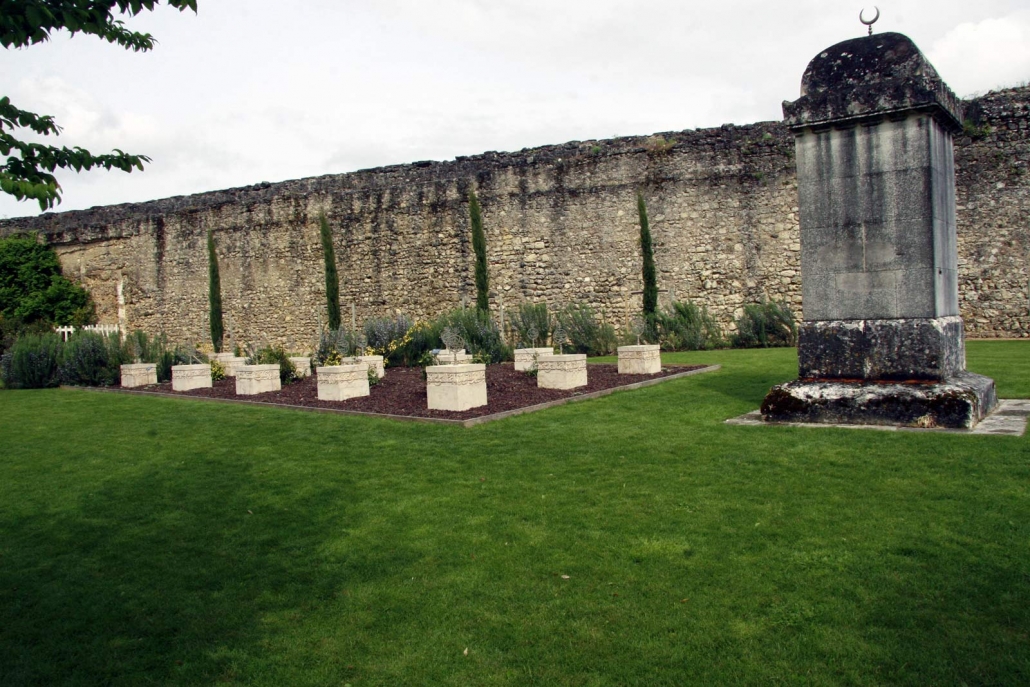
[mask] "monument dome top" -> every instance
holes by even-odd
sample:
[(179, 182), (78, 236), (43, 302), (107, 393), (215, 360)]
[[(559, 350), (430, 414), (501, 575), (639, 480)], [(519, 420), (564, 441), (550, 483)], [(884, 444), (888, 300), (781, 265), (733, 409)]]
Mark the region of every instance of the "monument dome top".
[(802, 79), (800, 99), (783, 103), (785, 122), (793, 129), (883, 116), (895, 112), (922, 109), (930, 112), (952, 131), (961, 130), (962, 114), (960, 102), (912, 40), (902, 34), (890, 32), (847, 40), (827, 48), (809, 62)]

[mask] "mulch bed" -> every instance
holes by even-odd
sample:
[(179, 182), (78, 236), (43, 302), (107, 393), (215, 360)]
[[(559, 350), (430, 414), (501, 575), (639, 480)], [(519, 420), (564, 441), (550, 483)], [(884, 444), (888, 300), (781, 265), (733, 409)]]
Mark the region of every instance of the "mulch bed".
[(240, 400), (257, 403), (413, 417), (453, 420), (467, 420), (592, 393), (684, 373), (705, 366), (667, 366), (655, 375), (638, 375), (618, 374), (616, 364), (589, 364), (588, 369), (588, 385), (572, 390), (541, 389), (536, 386), (536, 377), (515, 370), (512, 363), (488, 365), (486, 369), (488, 405), (460, 412), (432, 410), (427, 409), (426, 383), (419, 368), (388, 368), (383, 379), (371, 388), (369, 396), (340, 401), (320, 401), (317, 397), (317, 383), (314, 375), (288, 385), (279, 391), (249, 396), (237, 396), (235, 392), (235, 378), (215, 382), (213, 387), (183, 392), (172, 392), (171, 382), (145, 387), (139, 390), (180, 396)]

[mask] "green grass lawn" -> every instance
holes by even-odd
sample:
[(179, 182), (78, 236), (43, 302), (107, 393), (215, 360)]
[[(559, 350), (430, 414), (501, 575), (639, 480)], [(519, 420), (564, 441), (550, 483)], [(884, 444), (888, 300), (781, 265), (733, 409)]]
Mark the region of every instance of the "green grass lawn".
[[(673, 353), (666, 361), (723, 364), (721, 371), (465, 429), (461, 428), (74, 390), (0, 391), (0, 685), (621, 685), (810, 684), (1013, 685), (1030, 683), (1030, 438), (724, 425), (722, 420), (755, 409), (770, 386), (795, 376), (794, 350)], [(970, 342), (969, 368), (996, 377), (1002, 397), (1030, 397), (1030, 342)]]

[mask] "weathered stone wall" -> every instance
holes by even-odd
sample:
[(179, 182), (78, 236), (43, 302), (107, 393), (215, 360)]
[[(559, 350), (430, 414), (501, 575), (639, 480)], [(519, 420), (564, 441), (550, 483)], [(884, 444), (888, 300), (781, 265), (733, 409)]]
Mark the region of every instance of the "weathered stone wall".
[[(98, 303), (101, 320), (168, 334), (172, 339), (207, 339), (207, 266), (205, 234), (210, 227), (217, 241), (228, 335), (238, 340), (282, 342), (292, 349), (308, 348), (325, 313), (323, 268), (317, 216), (324, 211), (334, 231), (345, 322), (354, 304), (357, 319), (399, 312), (422, 318), (474, 300), (473, 263), (466, 197), (474, 187), (483, 206), (494, 309), (511, 311), (520, 301), (587, 302), (620, 326), (640, 307), (640, 250), (635, 195), (639, 189), (648, 201), (662, 304), (673, 298), (703, 303), (728, 327), (743, 304), (764, 297), (787, 300), (800, 312), (799, 238), (793, 137), (778, 122), (568, 144), (510, 153), (490, 153), (443, 163), (425, 162), (160, 200), (0, 222), (0, 234), (37, 230), (56, 246), (67, 273), (85, 283)], [(970, 336), (1030, 336), (1027, 290), (1028, 108), (1030, 88), (990, 94), (974, 103), (979, 129), (957, 141), (960, 298)]]
[(960, 307), (968, 335), (987, 337), (1030, 337), (1030, 202), (1030, 87), (990, 93), (966, 105), (967, 134), (956, 141), (957, 207)]

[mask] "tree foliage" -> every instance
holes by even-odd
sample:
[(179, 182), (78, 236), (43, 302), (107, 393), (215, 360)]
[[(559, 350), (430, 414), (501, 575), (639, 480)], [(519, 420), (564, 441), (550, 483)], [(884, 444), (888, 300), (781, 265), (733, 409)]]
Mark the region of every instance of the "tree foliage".
[(653, 328), (657, 310), (658, 288), (651, 236), (649, 228), (649, 223), (645, 201), (642, 194), (638, 192), (637, 200), (640, 228), (640, 242), (643, 261), (642, 267), (643, 289), (643, 300), (642, 313), (649, 328)]
[[(22, 140), (27, 130), (38, 136), (58, 136), (61, 130), (52, 117), (17, 108), (6, 95), (0, 98), (0, 155), (7, 156), (0, 168), (0, 190), (20, 200), (35, 199), (44, 211), (60, 202), (60, 187), (53, 173), (59, 168), (78, 171), (100, 168), (130, 172), (151, 161), (147, 156), (130, 154), (116, 148), (112, 153), (96, 155), (80, 147), (53, 146)], [(155, 39), (150, 34), (130, 31), (115, 14), (134, 16), (145, 10), (153, 11), (160, 0), (0, 0), (0, 45), (8, 49), (24, 47), (49, 40), (53, 31), (64, 29), (73, 34), (80, 33), (93, 35), (135, 52), (148, 51), (154, 47)], [(196, 12), (196, 0), (167, 0), (167, 4), (182, 11), (188, 8)]]
[(323, 249), (325, 272), (325, 280), (329, 330), (336, 331), (340, 329), (341, 323), (341, 317), (339, 295), (339, 281), (331, 228), (324, 213), (319, 216), (321, 244)]
[(207, 236), (207, 246), (209, 262), (209, 287), (210, 331), (214, 352), (221, 353), (223, 348), (224, 330), (219, 265), (212, 231), (209, 228)]
[(59, 260), (52, 247), (41, 244), (31, 238), (10, 237), (0, 240), (0, 315), (4, 320), (25, 323), (43, 322), (59, 325), (80, 325), (96, 322), (95, 307), (87, 291), (63, 276)]
[(469, 190), (469, 209), (472, 232), (472, 241), (475, 259), (476, 310), (484, 313), (489, 312), (489, 280), (486, 250), (486, 242), (479, 202), (474, 191)]

